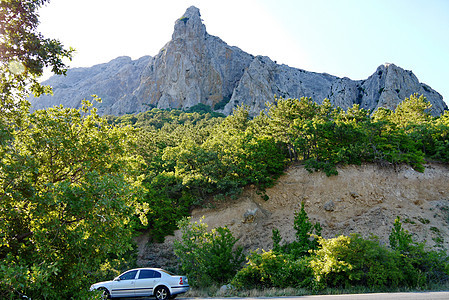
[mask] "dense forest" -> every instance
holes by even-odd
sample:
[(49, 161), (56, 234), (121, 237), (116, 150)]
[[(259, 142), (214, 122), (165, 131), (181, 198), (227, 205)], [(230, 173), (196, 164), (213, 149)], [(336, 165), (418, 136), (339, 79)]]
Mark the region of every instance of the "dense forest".
[[(32, 93), (37, 96), (52, 90), (38, 83), (45, 67), (50, 67), (55, 74), (64, 74), (66, 68), (63, 59), (71, 57), (73, 49), (66, 50), (59, 41), (45, 38), (37, 32), (38, 18), (37, 10), (47, 0), (0, 1), (1, 48), (0, 60), (0, 297), (14, 299), (24, 297), (39, 299), (81, 299), (94, 297), (87, 289), (94, 282), (110, 278), (135, 263), (134, 236), (147, 231), (154, 242), (159, 242), (179, 227), (184, 237), (175, 247), (183, 271), (192, 279), (192, 286), (233, 282), (234, 288), (265, 287), (284, 287), (298, 284), (293, 278), (306, 278), (299, 285), (318, 290), (327, 286), (341, 287), (346, 285), (427, 287), (432, 282), (447, 282), (447, 255), (425, 250), (424, 246), (413, 242), (410, 234), (403, 230), (399, 218), (395, 221), (389, 248), (382, 247), (374, 240), (365, 240), (356, 235), (327, 240), (320, 238), (320, 224), (311, 224), (304, 209), (295, 213), (296, 243), (284, 244), (278, 232), (273, 231), (273, 249), (267, 252), (250, 254), (245, 266), (242, 250), (234, 247), (236, 240), (226, 227), (207, 231), (205, 224), (191, 223), (186, 218), (193, 207), (238, 196), (243, 187), (253, 184), (265, 200), (270, 201), (263, 191), (271, 186), (290, 164), (301, 162), (309, 172), (321, 171), (330, 176), (338, 176), (338, 166), (347, 164), (376, 163), (388, 166), (407, 164), (422, 173), (426, 161), (449, 162), (449, 113), (436, 117), (428, 113), (430, 106), (424, 97), (412, 94), (393, 111), (381, 108), (373, 113), (355, 106), (345, 110), (334, 106), (326, 99), (319, 105), (312, 98), (290, 99), (277, 98), (267, 110), (251, 119), (246, 107), (239, 107), (228, 117), (212, 112), (208, 106), (199, 105), (187, 111), (154, 109), (140, 114), (118, 117), (98, 115), (92, 103), (101, 100), (83, 101), (81, 109), (57, 107), (31, 112), (26, 96)], [(197, 259), (198, 265), (191, 265), (186, 253)], [(381, 269), (374, 268), (379, 260), (384, 262)]]

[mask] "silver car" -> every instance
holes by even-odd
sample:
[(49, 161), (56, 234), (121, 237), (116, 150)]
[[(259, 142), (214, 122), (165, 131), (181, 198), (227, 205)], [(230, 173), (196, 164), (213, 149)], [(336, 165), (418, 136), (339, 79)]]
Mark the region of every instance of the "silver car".
[(117, 297), (148, 297), (152, 296), (159, 300), (173, 299), (179, 294), (187, 292), (189, 289), (188, 281), (186, 276), (179, 276), (158, 268), (139, 268), (126, 271), (111, 281), (100, 282), (93, 284), (90, 288), (90, 290), (102, 290), (104, 299), (107, 299)]

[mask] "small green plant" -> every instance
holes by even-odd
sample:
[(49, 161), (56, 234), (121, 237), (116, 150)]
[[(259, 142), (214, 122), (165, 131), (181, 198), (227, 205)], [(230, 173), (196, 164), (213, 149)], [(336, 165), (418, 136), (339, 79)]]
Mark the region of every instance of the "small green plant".
[(406, 218), (403, 223), (414, 224), (415, 224), (417, 223), (412, 220), (408, 218)]
[(310, 250), (316, 249), (318, 244), (317, 241), (317, 237), (321, 236), (321, 232), (322, 228), (319, 222), (314, 223), (310, 222), (308, 215), (305, 210), (305, 203), (302, 201), (300, 210), (295, 212), (294, 223), (293, 227), (295, 231), (296, 240), (290, 243), (287, 243), (281, 246), (280, 244), (281, 238), (279, 231), (277, 229), (273, 229), (273, 250), (278, 253), (288, 254), (292, 256), (297, 259), (303, 256), (308, 255)]
[(280, 253), (281, 251), (281, 247), (280, 243), (282, 239), (282, 238), (278, 229), (277, 228), (273, 228), (272, 231), (273, 250), (276, 253)]
[(430, 227), (430, 230), (435, 233), (438, 234), (440, 233), (440, 230), (436, 227)]
[(338, 175), (338, 172), (336, 168), (336, 165), (327, 161), (325, 162), (319, 161), (315, 159), (309, 159), (305, 161), (305, 169), (311, 173), (314, 171), (323, 171), (329, 177), (333, 175)]
[(183, 21), (185, 25), (186, 23), (189, 19), (189, 18), (185, 16), (181, 18), (180, 17), (179, 21)]
[(390, 247), (395, 250), (397, 250), (403, 253), (409, 251), (411, 245), (413, 241), (412, 242), (412, 237), (410, 233), (406, 230), (402, 228), (402, 225), (400, 221), (400, 217), (399, 216), (395, 219), (392, 231), (389, 236)]
[(420, 217), (418, 217), (418, 220), (423, 224), (429, 224), (430, 222), (430, 220)]

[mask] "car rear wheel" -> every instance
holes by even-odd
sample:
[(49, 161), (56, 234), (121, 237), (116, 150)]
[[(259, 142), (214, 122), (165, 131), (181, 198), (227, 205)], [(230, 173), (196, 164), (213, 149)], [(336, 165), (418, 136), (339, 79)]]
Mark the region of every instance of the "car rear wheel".
[(155, 292), (155, 296), (157, 300), (165, 300), (169, 299), (170, 295), (169, 290), (165, 287), (159, 287)]

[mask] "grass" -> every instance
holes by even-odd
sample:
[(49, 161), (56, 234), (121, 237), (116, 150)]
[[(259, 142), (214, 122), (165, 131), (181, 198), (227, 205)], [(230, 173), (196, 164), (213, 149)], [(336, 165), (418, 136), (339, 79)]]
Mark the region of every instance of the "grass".
[(345, 288), (328, 288), (320, 290), (314, 290), (302, 288), (275, 288), (261, 289), (239, 290), (229, 290), (225, 292), (221, 292), (219, 286), (209, 286), (205, 288), (193, 288), (184, 296), (188, 298), (198, 297), (202, 298), (215, 297), (252, 297), (250, 298), (264, 297), (301, 296), (310, 295), (330, 295), (353, 294), (378, 293), (416, 292), (429, 291), (445, 291), (449, 290), (449, 282), (442, 284), (433, 284), (424, 289), (406, 287), (392, 288), (371, 288), (363, 286), (357, 286)]

